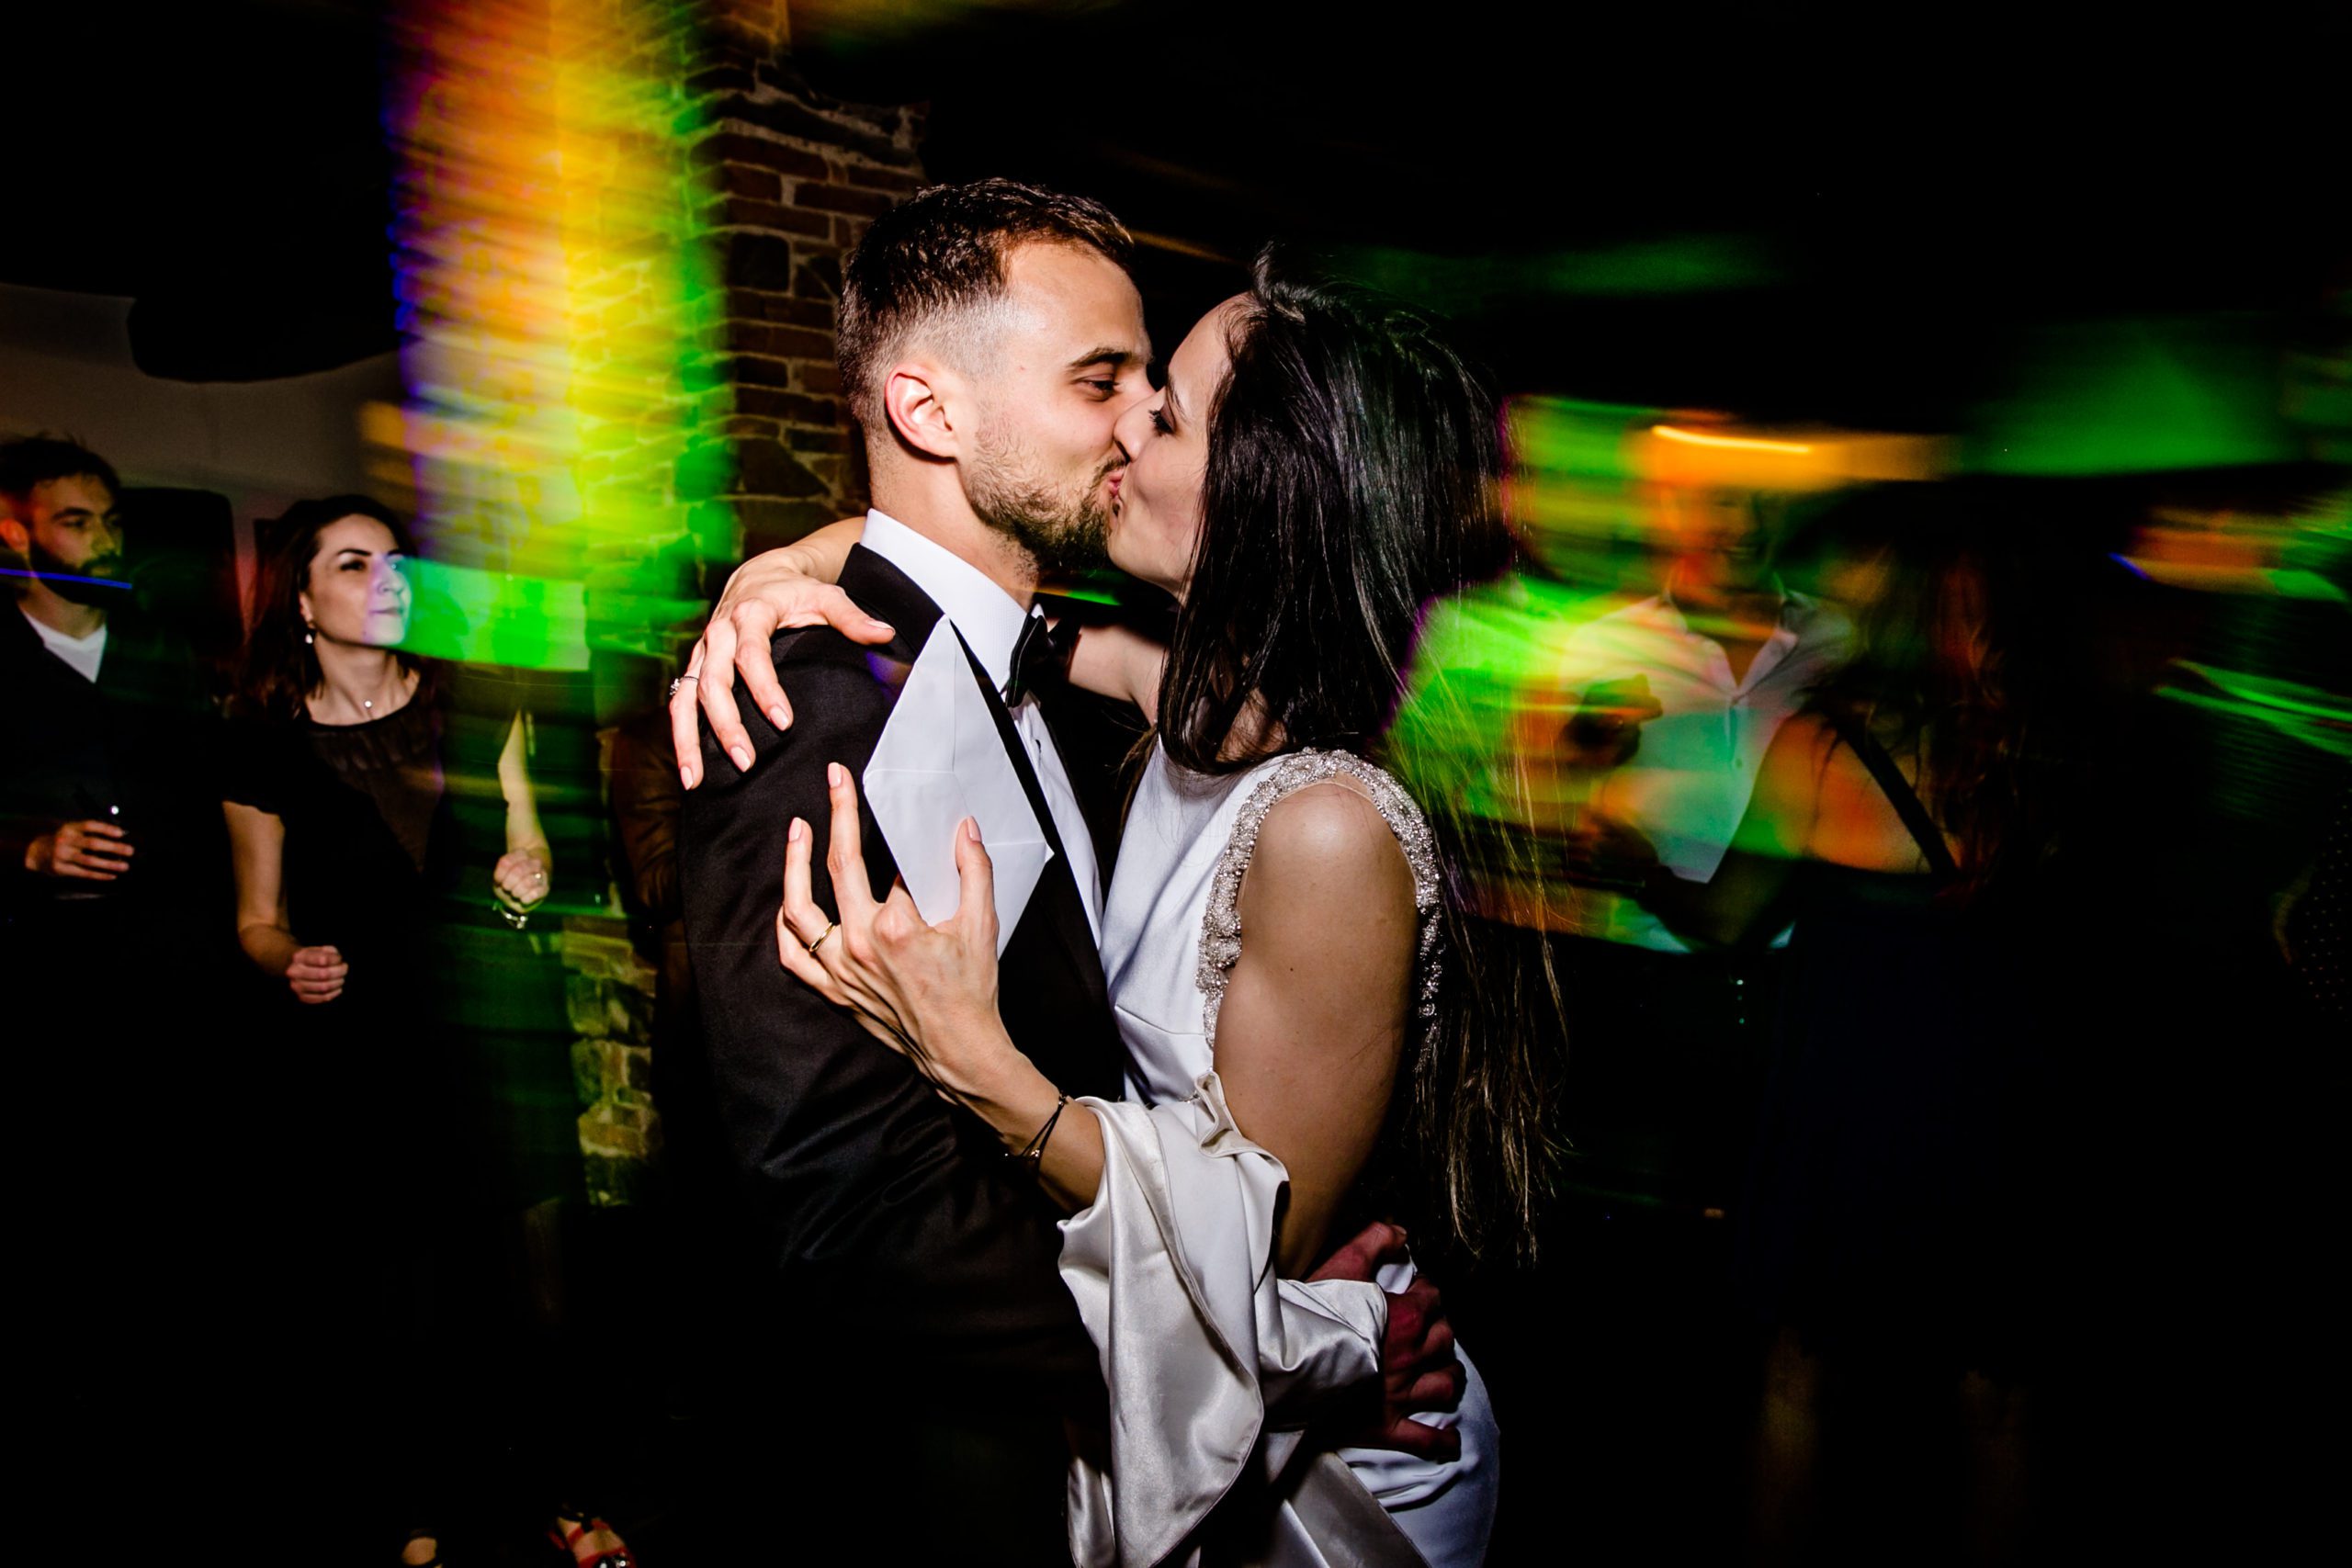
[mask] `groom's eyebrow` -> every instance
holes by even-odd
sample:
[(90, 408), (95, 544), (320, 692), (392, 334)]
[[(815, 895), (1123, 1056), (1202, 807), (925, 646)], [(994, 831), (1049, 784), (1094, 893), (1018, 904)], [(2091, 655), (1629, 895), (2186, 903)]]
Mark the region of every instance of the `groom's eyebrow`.
[(1072, 371), (1101, 365), (1108, 365), (1124, 369), (1144, 357), (1133, 349), (1111, 345), (1102, 345), (1071, 361), (1069, 367)]

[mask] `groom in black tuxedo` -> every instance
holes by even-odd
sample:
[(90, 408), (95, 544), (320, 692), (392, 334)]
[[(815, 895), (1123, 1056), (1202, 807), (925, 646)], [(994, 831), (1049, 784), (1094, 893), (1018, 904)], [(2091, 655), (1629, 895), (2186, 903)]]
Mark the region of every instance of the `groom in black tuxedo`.
[[(1125, 230), (1100, 205), (999, 180), (927, 191), (878, 220), (845, 265), (840, 344), (845, 384), (866, 439), (875, 509), (840, 583), (897, 635), (871, 649), (822, 626), (781, 632), (771, 648), (797, 712), (787, 730), (747, 714), (752, 756), (728, 758), (704, 727), (700, 786), (686, 795), (681, 825), (681, 884), (707, 1051), (744, 1210), (774, 1269), (785, 1321), (764, 1321), (746, 1394), (777, 1412), (787, 1399), (802, 1433), (755, 1506), (782, 1556), (813, 1507), (866, 1560), (1065, 1561), (1061, 1515), (1068, 1416), (1102, 1419), (1095, 1354), (1057, 1272), (1058, 1213), (977, 1120), (949, 1108), (905, 1062), (783, 970), (775, 948), (788, 820), (827, 821), (826, 765), (863, 772), (892, 709), (895, 670), (914, 659), (944, 613), (954, 624), (1054, 853), (1001, 954), (1005, 1023), (1046, 1073), (1075, 1094), (1121, 1095), (1125, 1058), (1096, 951), (1102, 890), (1093, 845), (1032, 680), (1015, 681), (1040, 566), (1098, 552), (1111, 476), (1125, 461), (1112, 426), (1148, 389), (1149, 350)], [(896, 870), (869, 813), (864, 837), (876, 896), (886, 894)], [(814, 896), (834, 903), (821, 863)]]

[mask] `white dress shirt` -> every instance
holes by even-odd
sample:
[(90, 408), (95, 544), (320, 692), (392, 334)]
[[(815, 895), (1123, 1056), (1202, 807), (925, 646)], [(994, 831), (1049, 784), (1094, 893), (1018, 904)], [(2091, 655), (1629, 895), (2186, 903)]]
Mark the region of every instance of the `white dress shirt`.
[(18, 608), (51, 652), (88, 681), (95, 682), (99, 675), (107, 637), (107, 626), (102, 622), (96, 631), (85, 637), (74, 637), (56, 630), (23, 610), (20, 604)]
[[(861, 543), (906, 574), (954, 624), (1000, 694), (1010, 683), (1014, 652), (1027, 619), (1043, 615), (1034, 605), (1023, 605), (978, 569), (935, 542), (878, 510), (869, 510)], [(1025, 744), (1098, 945), (1101, 940), (1102, 897), (1099, 867), (1086, 821), (1034, 694), (1010, 708), (1014, 728)]]
[[(1693, 630), (1668, 592), (1597, 618), (1567, 640), (1562, 682), (1573, 703), (1597, 683), (1644, 676), (1663, 714), (1641, 726), (1639, 749), (1631, 761), (1602, 775), (1590, 796), (1591, 805), (1640, 829), (1654, 843), (1663, 865), (1686, 880), (1712, 880), (1739, 828), (1764, 754), (1781, 726), (1800, 708), (1810, 688), (1849, 657), (1851, 625), (1837, 608), (1806, 595), (1784, 592), (1777, 625), (1741, 678), (1735, 679), (1721, 644)], [(1631, 898), (1580, 889), (1585, 932), (1661, 951), (1689, 951), (1689, 945)]]

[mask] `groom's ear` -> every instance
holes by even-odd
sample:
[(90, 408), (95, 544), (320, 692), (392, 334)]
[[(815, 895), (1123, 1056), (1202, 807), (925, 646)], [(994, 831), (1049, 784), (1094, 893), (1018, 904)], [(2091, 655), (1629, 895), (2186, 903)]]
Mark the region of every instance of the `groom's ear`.
[(962, 456), (960, 419), (963, 389), (957, 378), (939, 366), (917, 360), (904, 360), (894, 366), (886, 377), (883, 391), (884, 412), (899, 439), (924, 457), (952, 461)]

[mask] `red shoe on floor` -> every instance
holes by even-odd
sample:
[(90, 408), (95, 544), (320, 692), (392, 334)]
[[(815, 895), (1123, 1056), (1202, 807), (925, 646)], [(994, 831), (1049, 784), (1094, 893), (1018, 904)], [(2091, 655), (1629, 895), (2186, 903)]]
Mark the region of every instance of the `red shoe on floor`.
[(559, 1508), (556, 1515), (556, 1526), (548, 1530), (548, 1540), (580, 1568), (637, 1568), (636, 1561), (625, 1543), (611, 1548), (582, 1547), (582, 1539), (600, 1531), (619, 1539), (610, 1525), (600, 1517), (583, 1517)]

